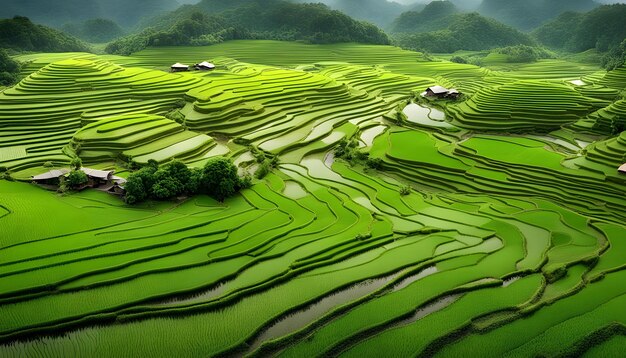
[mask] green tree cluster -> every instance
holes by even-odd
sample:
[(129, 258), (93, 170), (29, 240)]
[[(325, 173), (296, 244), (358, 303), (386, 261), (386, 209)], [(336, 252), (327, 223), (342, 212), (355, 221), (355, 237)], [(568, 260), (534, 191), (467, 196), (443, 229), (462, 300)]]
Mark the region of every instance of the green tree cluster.
[(239, 178), (236, 166), (227, 158), (220, 157), (209, 160), (203, 168), (189, 168), (183, 163), (177, 160), (161, 165), (151, 160), (148, 165), (133, 173), (129, 176), (125, 185), (126, 194), (125, 199), (128, 204), (135, 204), (149, 199), (160, 200), (168, 200), (183, 195), (206, 194), (220, 201), (224, 200), (233, 195), (241, 189), (250, 185), (249, 178)]
[(21, 67), (19, 63), (11, 58), (5, 49), (0, 48), (0, 86), (8, 86), (12, 85), (17, 82), (19, 78), (20, 68)]
[(507, 55), (507, 61), (513, 63), (526, 63), (535, 62), (540, 59), (546, 59), (554, 56), (546, 50), (538, 47), (523, 45), (514, 45), (516, 46), (511, 46), (495, 49), (494, 52), (501, 54)]

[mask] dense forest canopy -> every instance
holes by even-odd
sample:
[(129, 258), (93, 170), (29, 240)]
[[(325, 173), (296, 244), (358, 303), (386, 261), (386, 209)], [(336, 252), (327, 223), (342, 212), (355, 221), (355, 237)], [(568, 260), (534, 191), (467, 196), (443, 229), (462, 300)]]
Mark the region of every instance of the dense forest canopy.
[(207, 45), (233, 39), (258, 39), (301, 40), (312, 43), (360, 42), (361, 43), (386, 44), (390, 42), (386, 34), (374, 25), (357, 21), (338, 11), (333, 10), (322, 4), (296, 4), (280, 0), (248, 1), (238, 7), (222, 6), (223, 11), (214, 11), (210, 14), (203, 10), (207, 3), (214, 0), (206, 0), (195, 6), (186, 6), (165, 19), (159, 18), (149, 27), (142, 32), (111, 43), (107, 48), (108, 53), (127, 54), (148, 46), (189, 45)]
[(536, 29), (533, 34), (540, 42), (548, 46), (575, 52), (579, 52), (594, 49), (603, 52), (610, 50), (618, 46), (626, 37), (626, 4), (621, 4), (601, 6), (585, 14), (567, 12), (562, 14), (553, 20)]

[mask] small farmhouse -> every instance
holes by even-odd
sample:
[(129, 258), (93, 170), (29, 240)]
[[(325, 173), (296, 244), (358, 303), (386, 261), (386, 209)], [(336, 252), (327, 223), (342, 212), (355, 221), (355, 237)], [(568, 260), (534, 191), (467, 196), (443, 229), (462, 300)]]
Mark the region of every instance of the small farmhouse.
[[(88, 187), (93, 188), (97, 188), (101, 190), (120, 195), (125, 194), (124, 186), (126, 182), (126, 179), (113, 175), (114, 171), (110, 170), (109, 171), (86, 168), (79, 169), (84, 172), (88, 179), (88, 183), (80, 188), (83, 189)], [(36, 176), (32, 176), (32, 182), (49, 189), (54, 190), (58, 190), (66, 176), (70, 173), (70, 169), (65, 168), (61, 169), (56, 169)]]
[(626, 174), (626, 163), (625, 163), (619, 167), (618, 170), (619, 173)]
[(101, 185), (105, 185), (112, 181), (114, 171), (106, 171), (94, 169), (87, 168), (83, 168), (79, 169), (84, 172), (87, 176), (89, 180), (89, 186), (94, 187), (98, 187)]
[(440, 86), (433, 86), (426, 89), (427, 90), (421, 94), (423, 98), (424, 97), (446, 98), (451, 99), (457, 99), (461, 93), (456, 89), (448, 89), (444, 87)]
[(38, 175), (32, 177), (32, 181), (37, 184), (46, 185), (54, 185), (59, 186), (60, 182), (63, 177), (71, 171), (68, 169), (57, 169)]
[(198, 70), (205, 70), (203, 71), (209, 70), (213, 70), (217, 67), (214, 64), (206, 61), (197, 64), (196, 63), (194, 67)]
[(180, 63), (176, 63), (171, 66), (171, 71), (174, 72), (180, 72), (187, 71), (189, 70), (189, 66)]

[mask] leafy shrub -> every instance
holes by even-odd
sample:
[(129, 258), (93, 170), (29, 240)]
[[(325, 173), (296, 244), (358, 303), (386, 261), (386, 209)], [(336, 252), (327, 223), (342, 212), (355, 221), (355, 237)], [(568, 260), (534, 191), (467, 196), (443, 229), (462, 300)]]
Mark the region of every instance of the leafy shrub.
[(406, 185), (404, 186), (402, 186), (399, 191), (400, 195), (405, 196), (409, 195), (411, 192), (412, 188), (410, 186)]
[(462, 64), (468, 64), (468, 60), (464, 57), (460, 56), (454, 56), (449, 60), (452, 62)]
[(259, 165), (259, 166), (255, 174), (256, 179), (261, 179), (265, 177), (271, 170), (271, 164), (270, 160), (266, 159)]
[(381, 158), (368, 158), (366, 162), (366, 165), (370, 168), (377, 170), (382, 170), (383, 168), (383, 159)]

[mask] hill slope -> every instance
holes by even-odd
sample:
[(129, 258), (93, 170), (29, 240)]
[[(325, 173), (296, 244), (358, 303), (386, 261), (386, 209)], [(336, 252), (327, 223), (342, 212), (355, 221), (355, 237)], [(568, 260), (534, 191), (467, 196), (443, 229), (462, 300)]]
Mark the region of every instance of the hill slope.
[(421, 32), (439, 30), (446, 28), (449, 20), (449, 16), (453, 15), (459, 12), (458, 8), (450, 1), (434, 1), (429, 4), (421, 11), (409, 11), (402, 14), (394, 21), (390, 31), (395, 32)]
[(148, 46), (207, 45), (233, 39), (256, 39), (301, 40), (312, 43), (329, 43), (352, 42), (378, 44), (388, 44), (389, 40), (386, 34), (373, 25), (355, 20), (340, 12), (333, 10), (322, 4), (297, 4), (279, 0), (250, 0), (237, 2), (238, 6), (232, 8), (233, 4), (225, 5), (209, 13), (205, 10), (215, 0), (206, 0), (194, 6), (184, 6), (166, 17), (157, 19), (142, 33), (118, 40), (107, 47), (107, 52), (125, 54), (137, 51)]
[(425, 50), (429, 52), (451, 53), (460, 50), (481, 50), (521, 44), (528, 45), (533, 45), (534, 41), (527, 35), (494, 20), (484, 17), (477, 13), (451, 15), (430, 24), (445, 24), (447, 27), (434, 31), (396, 34), (394, 38), (399, 45), (404, 48), (418, 50)]
[(61, 52), (85, 51), (89, 51), (87, 46), (77, 39), (54, 29), (41, 25), (37, 25), (32, 22), (26, 17), (15, 17), (12, 19), (6, 19), (0, 20), (0, 48), (11, 49), (17, 51)]
[(585, 14), (571, 13), (565, 13), (553, 20), (536, 29), (533, 34), (541, 43), (554, 48), (559, 48), (577, 52), (584, 51), (595, 48), (600, 51), (606, 51), (619, 45), (626, 37), (626, 4), (617, 4), (615, 5), (607, 5), (599, 7)]
[(494, 18), (506, 24), (522, 30), (530, 30), (540, 25), (544, 22), (555, 17), (564, 12), (569, 11), (588, 11), (599, 5), (592, 0), (530, 0), (526, 1), (514, 0), (484, 0), (478, 10), (483, 15)]

